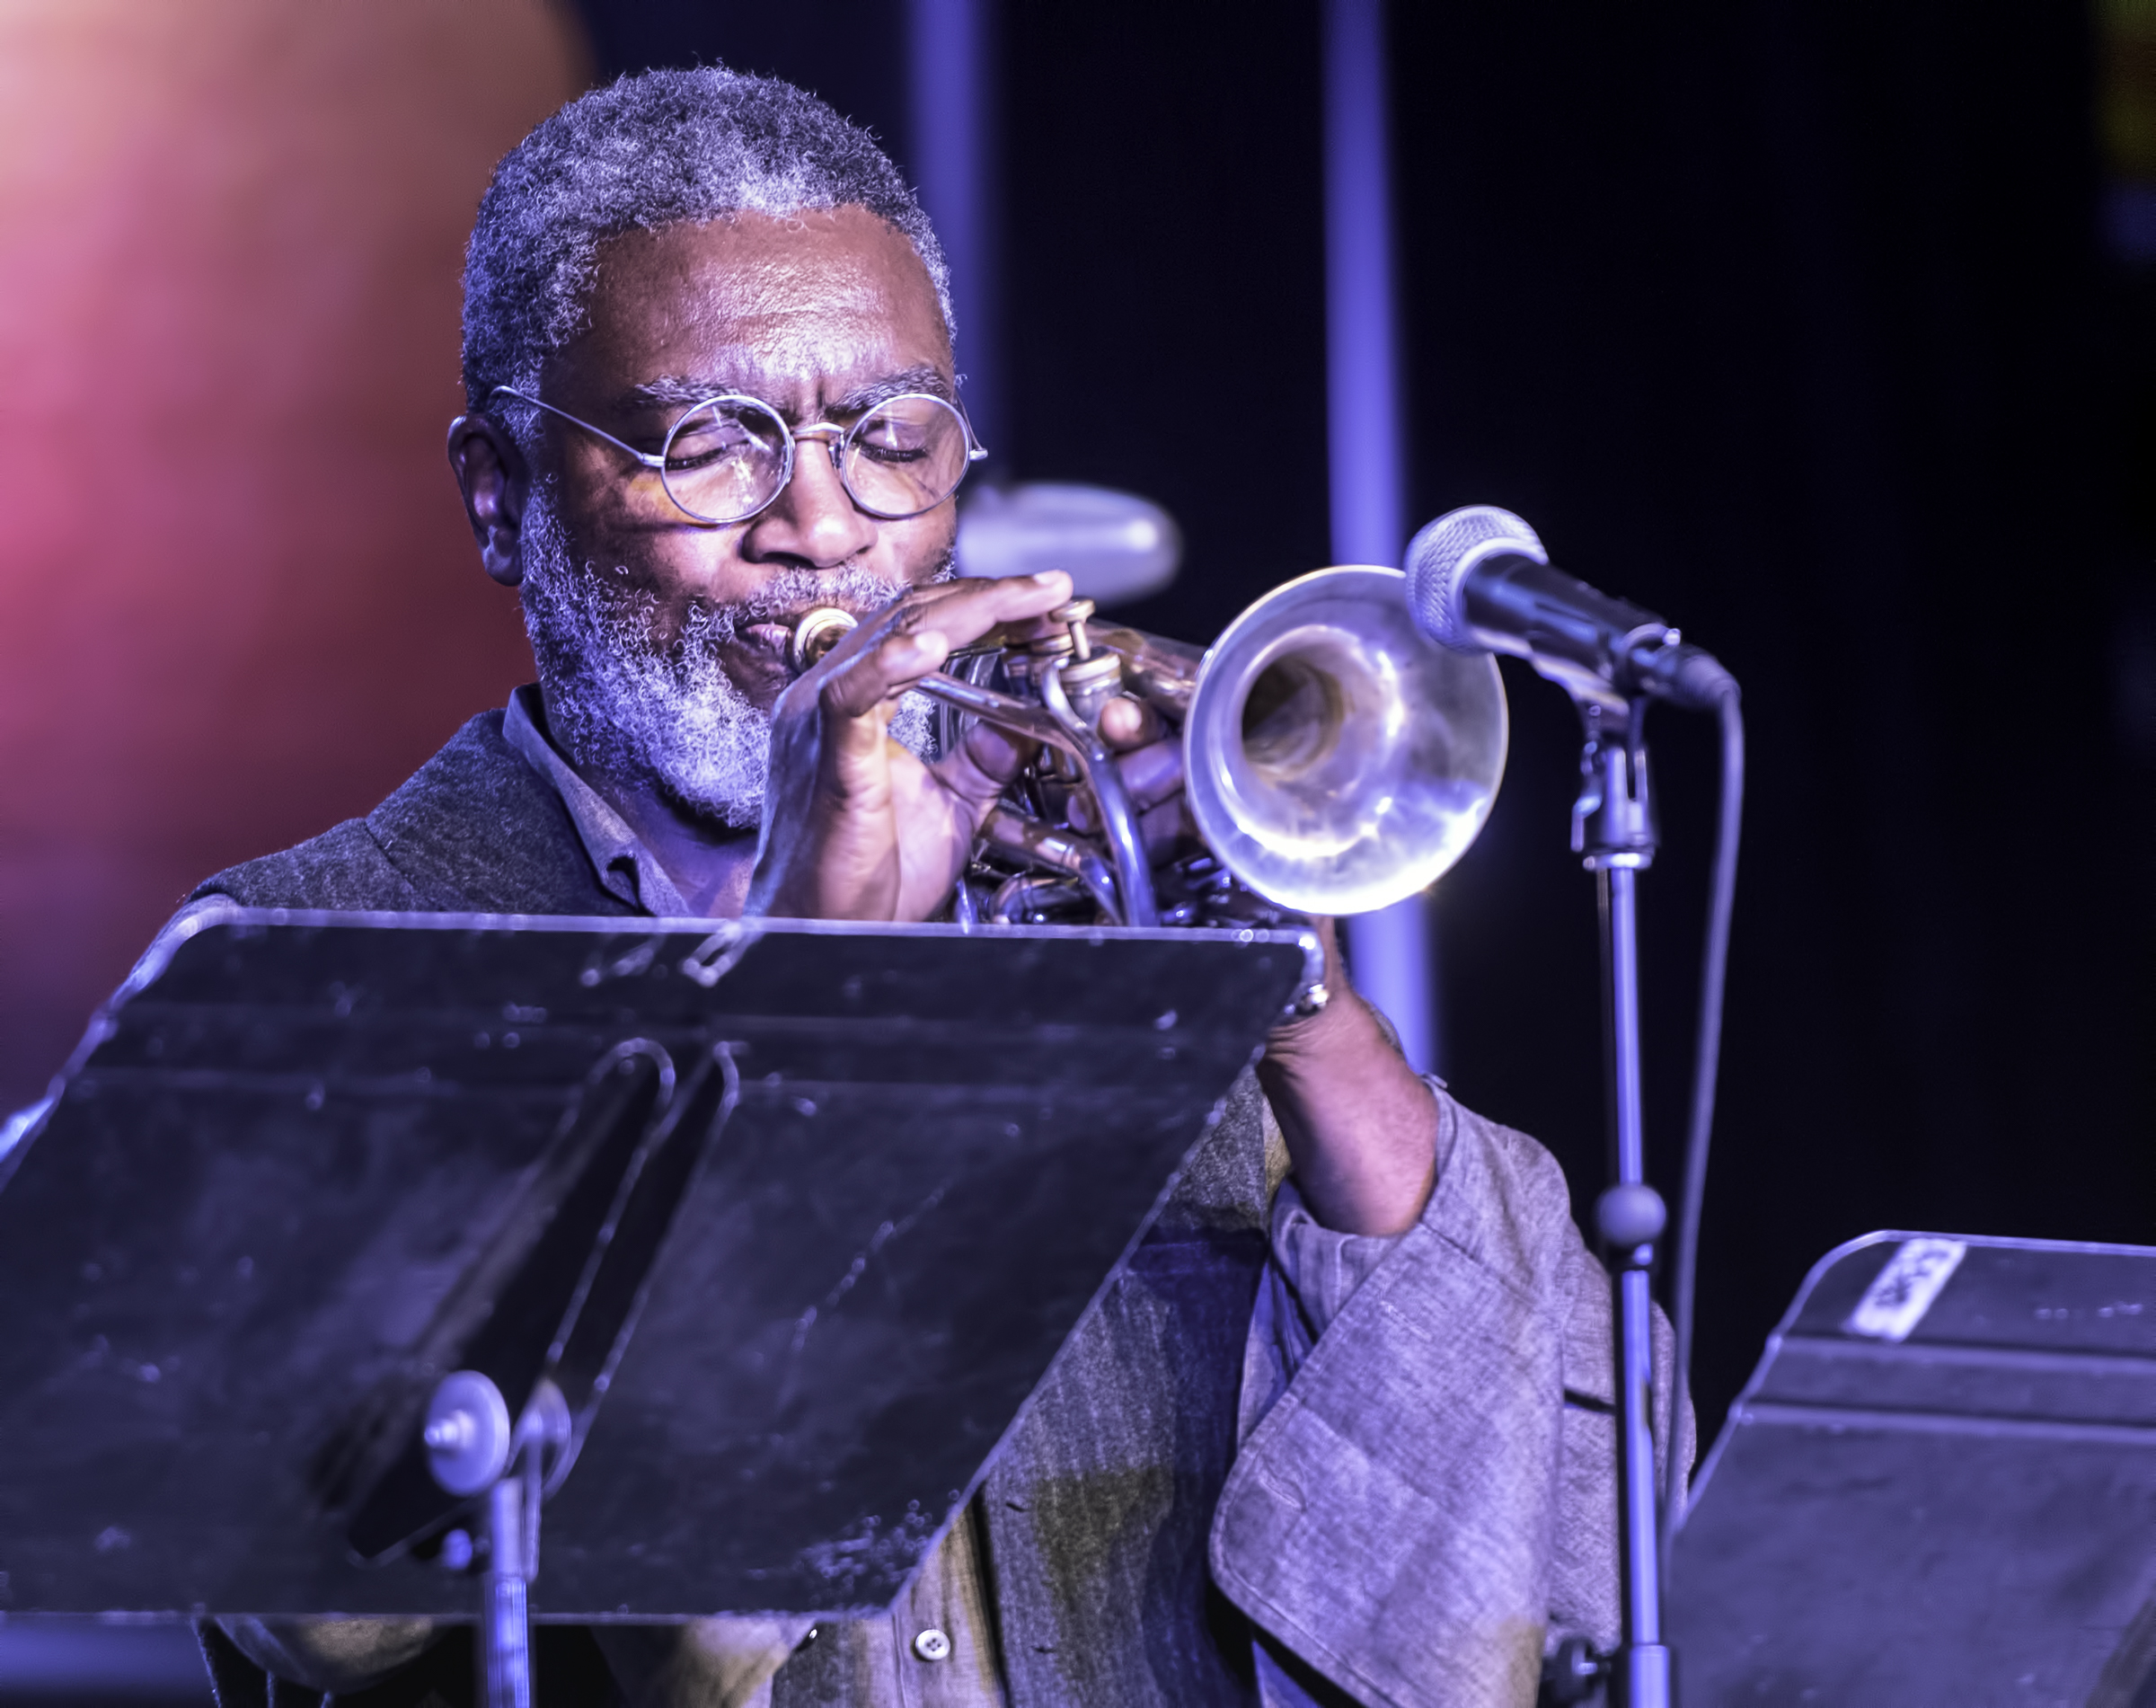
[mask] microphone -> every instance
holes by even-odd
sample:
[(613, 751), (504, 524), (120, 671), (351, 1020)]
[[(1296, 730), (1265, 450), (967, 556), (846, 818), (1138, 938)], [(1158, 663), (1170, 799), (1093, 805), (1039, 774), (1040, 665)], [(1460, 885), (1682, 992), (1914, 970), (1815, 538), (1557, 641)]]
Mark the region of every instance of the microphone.
[(1578, 697), (1611, 705), (1644, 693), (1692, 709), (1710, 709), (1736, 688), (1734, 678), (1709, 652), (1683, 642), (1678, 632), (1640, 607), (1605, 595), (1551, 565), (1540, 538), (1524, 519), (1494, 506), (1470, 506), (1448, 512), (1417, 532), (1407, 551), (1408, 601), (1415, 623), (1430, 638), (1458, 651), (1496, 651), (1524, 659), (1540, 673)]

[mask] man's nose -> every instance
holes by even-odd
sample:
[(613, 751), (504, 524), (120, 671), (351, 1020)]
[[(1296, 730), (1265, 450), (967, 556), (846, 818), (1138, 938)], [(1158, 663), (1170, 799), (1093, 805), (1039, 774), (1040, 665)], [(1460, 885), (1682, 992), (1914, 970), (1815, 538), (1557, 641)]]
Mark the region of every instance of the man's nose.
[(820, 433), (797, 438), (791, 480), (773, 503), (752, 522), (743, 544), (751, 559), (787, 558), (817, 569), (836, 568), (872, 544), (876, 536), (875, 522), (854, 504), (839, 476), (829, 445)]

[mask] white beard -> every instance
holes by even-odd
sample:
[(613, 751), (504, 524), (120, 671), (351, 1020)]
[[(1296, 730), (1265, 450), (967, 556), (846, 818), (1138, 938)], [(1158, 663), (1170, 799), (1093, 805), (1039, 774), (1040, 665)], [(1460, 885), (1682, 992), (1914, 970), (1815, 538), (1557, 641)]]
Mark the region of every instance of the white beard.
[[(567, 537), (545, 494), (532, 493), (520, 528), (521, 598), (529, 641), (545, 695), (552, 739), (577, 766), (615, 776), (652, 779), (668, 801), (697, 817), (738, 830), (759, 825), (767, 789), (772, 719), (747, 697), (724, 669), (720, 650), (748, 626), (817, 603), (866, 613), (886, 606), (906, 588), (861, 570), (773, 571), (751, 599), (731, 606), (694, 606), (670, 647), (651, 637), (656, 597), (630, 585), (624, 570), (609, 576), (573, 562)], [(925, 758), (934, 756), (933, 704), (918, 692), (904, 695), (889, 723), (890, 736)]]

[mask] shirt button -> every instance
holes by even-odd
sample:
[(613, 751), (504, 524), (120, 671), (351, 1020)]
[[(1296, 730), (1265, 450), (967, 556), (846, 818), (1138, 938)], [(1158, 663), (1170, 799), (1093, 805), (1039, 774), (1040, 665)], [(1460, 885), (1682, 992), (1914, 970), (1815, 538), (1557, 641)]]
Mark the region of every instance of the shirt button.
[(938, 1662), (948, 1659), (952, 1650), (951, 1639), (941, 1629), (932, 1627), (921, 1631), (913, 1641), (913, 1648), (916, 1655), (924, 1661)]

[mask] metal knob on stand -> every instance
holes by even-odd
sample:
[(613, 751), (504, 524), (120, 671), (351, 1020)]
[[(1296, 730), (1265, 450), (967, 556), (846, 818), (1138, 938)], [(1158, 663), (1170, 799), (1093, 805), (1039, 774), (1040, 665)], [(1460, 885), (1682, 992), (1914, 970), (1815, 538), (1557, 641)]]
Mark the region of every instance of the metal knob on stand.
[(479, 1678), (486, 1708), (532, 1708), (528, 1587), (537, 1571), (540, 1508), (546, 1480), (569, 1442), (570, 1420), (565, 1399), (552, 1382), (541, 1379), (513, 1429), (506, 1403), (494, 1381), (478, 1371), (461, 1370), (444, 1378), (431, 1397), (422, 1433), (429, 1470), (445, 1491), (462, 1496), (486, 1495), (486, 1566), (482, 1577)]

